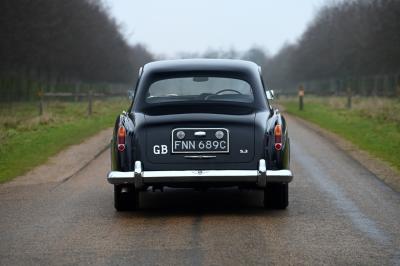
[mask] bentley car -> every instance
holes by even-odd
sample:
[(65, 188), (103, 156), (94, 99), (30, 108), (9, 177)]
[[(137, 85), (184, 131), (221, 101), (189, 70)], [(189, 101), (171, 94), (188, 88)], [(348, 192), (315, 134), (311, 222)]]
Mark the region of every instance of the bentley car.
[(130, 108), (117, 117), (111, 145), (111, 171), (106, 179), (114, 186), (114, 203), (117, 211), (137, 209), (139, 205), (139, 192), (158, 189), (162, 191), (164, 187), (205, 189), (213, 187), (233, 187), (262, 190), (264, 195), (264, 206), (268, 208), (285, 209), (288, 205), (288, 183), (292, 181), (293, 175), (289, 168), (290, 160), (290, 143), (286, 121), (280, 112), (271, 106), (270, 101), (273, 97), (273, 91), (268, 90), (263, 80), (260, 67), (255, 63), (239, 60), (209, 59), (184, 59), (159, 61), (146, 64), (140, 71)]

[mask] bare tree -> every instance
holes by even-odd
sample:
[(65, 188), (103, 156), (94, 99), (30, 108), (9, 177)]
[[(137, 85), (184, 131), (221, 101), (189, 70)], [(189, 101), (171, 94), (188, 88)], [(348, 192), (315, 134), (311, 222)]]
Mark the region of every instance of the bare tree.
[[(108, 11), (100, 1), (94, 0), (1, 0), (0, 5), (0, 61), (0, 86), (2, 94), (7, 93), (15, 96), (19, 95), (32, 94), (31, 92), (24, 93), (27, 84), (19, 84), (21, 80), (40, 82), (44, 80), (54, 82), (58, 80), (79, 80), (83, 82), (103, 82), (132, 83), (136, 77), (133, 73), (136, 65), (152, 59), (151, 54), (141, 46), (130, 47), (124, 37), (117, 22), (110, 16)], [(3, 101), (7, 97), (1, 97)]]

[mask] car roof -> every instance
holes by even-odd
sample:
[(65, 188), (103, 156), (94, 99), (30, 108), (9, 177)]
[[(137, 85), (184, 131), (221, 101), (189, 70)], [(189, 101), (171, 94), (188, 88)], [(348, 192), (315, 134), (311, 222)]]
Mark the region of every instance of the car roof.
[(155, 61), (147, 64), (142, 68), (141, 68), (139, 81), (137, 84), (137, 94), (135, 94), (135, 104), (133, 104), (136, 111), (143, 111), (147, 104), (143, 100), (150, 85), (157, 80), (189, 75), (203, 74), (210, 75), (225, 76), (244, 80), (250, 84), (253, 89), (255, 99), (252, 108), (258, 108), (261, 110), (269, 109), (266, 99), (264, 89), (260, 75), (260, 68), (256, 63), (244, 60), (228, 59), (177, 59), (175, 60), (169, 60)]
[(169, 72), (192, 71), (218, 71), (241, 72), (248, 72), (259, 71), (259, 66), (252, 62), (243, 60), (229, 59), (178, 59), (174, 60), (168, 60), (156, 61), (146, 64), (143, 69), (146, 72)]

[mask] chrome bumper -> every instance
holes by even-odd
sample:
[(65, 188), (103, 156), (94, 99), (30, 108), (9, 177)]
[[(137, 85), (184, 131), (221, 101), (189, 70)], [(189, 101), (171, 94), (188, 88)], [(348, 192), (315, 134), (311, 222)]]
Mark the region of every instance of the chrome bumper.
[(135, 171), (126, 172), (116, 171), (110, 171), (106, 180), (111, 184), (135, 184), (136, 188), (140, 188), (144, 185), (178, 183), (203, 183), (226, 182), (244, 182), (255, 183), (260, 187), (265, 187), (267, 183), (288, 183), (292, 181), (293, 175), (290, 170), (267, 170), (266, 167), (265, 160), (261, 159), (259, 162), (259, 170), (194, 170), (172, 171), (142, 171), (142, 164), (139, 160), (135, 162)]

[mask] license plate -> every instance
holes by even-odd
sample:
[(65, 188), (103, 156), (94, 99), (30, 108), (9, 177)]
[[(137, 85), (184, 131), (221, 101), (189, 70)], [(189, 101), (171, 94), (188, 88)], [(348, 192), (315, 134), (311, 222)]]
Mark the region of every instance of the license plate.
[(229, 153), (229, 130), (224, 128), (177, 128), (172, 131), (172, 153)]

